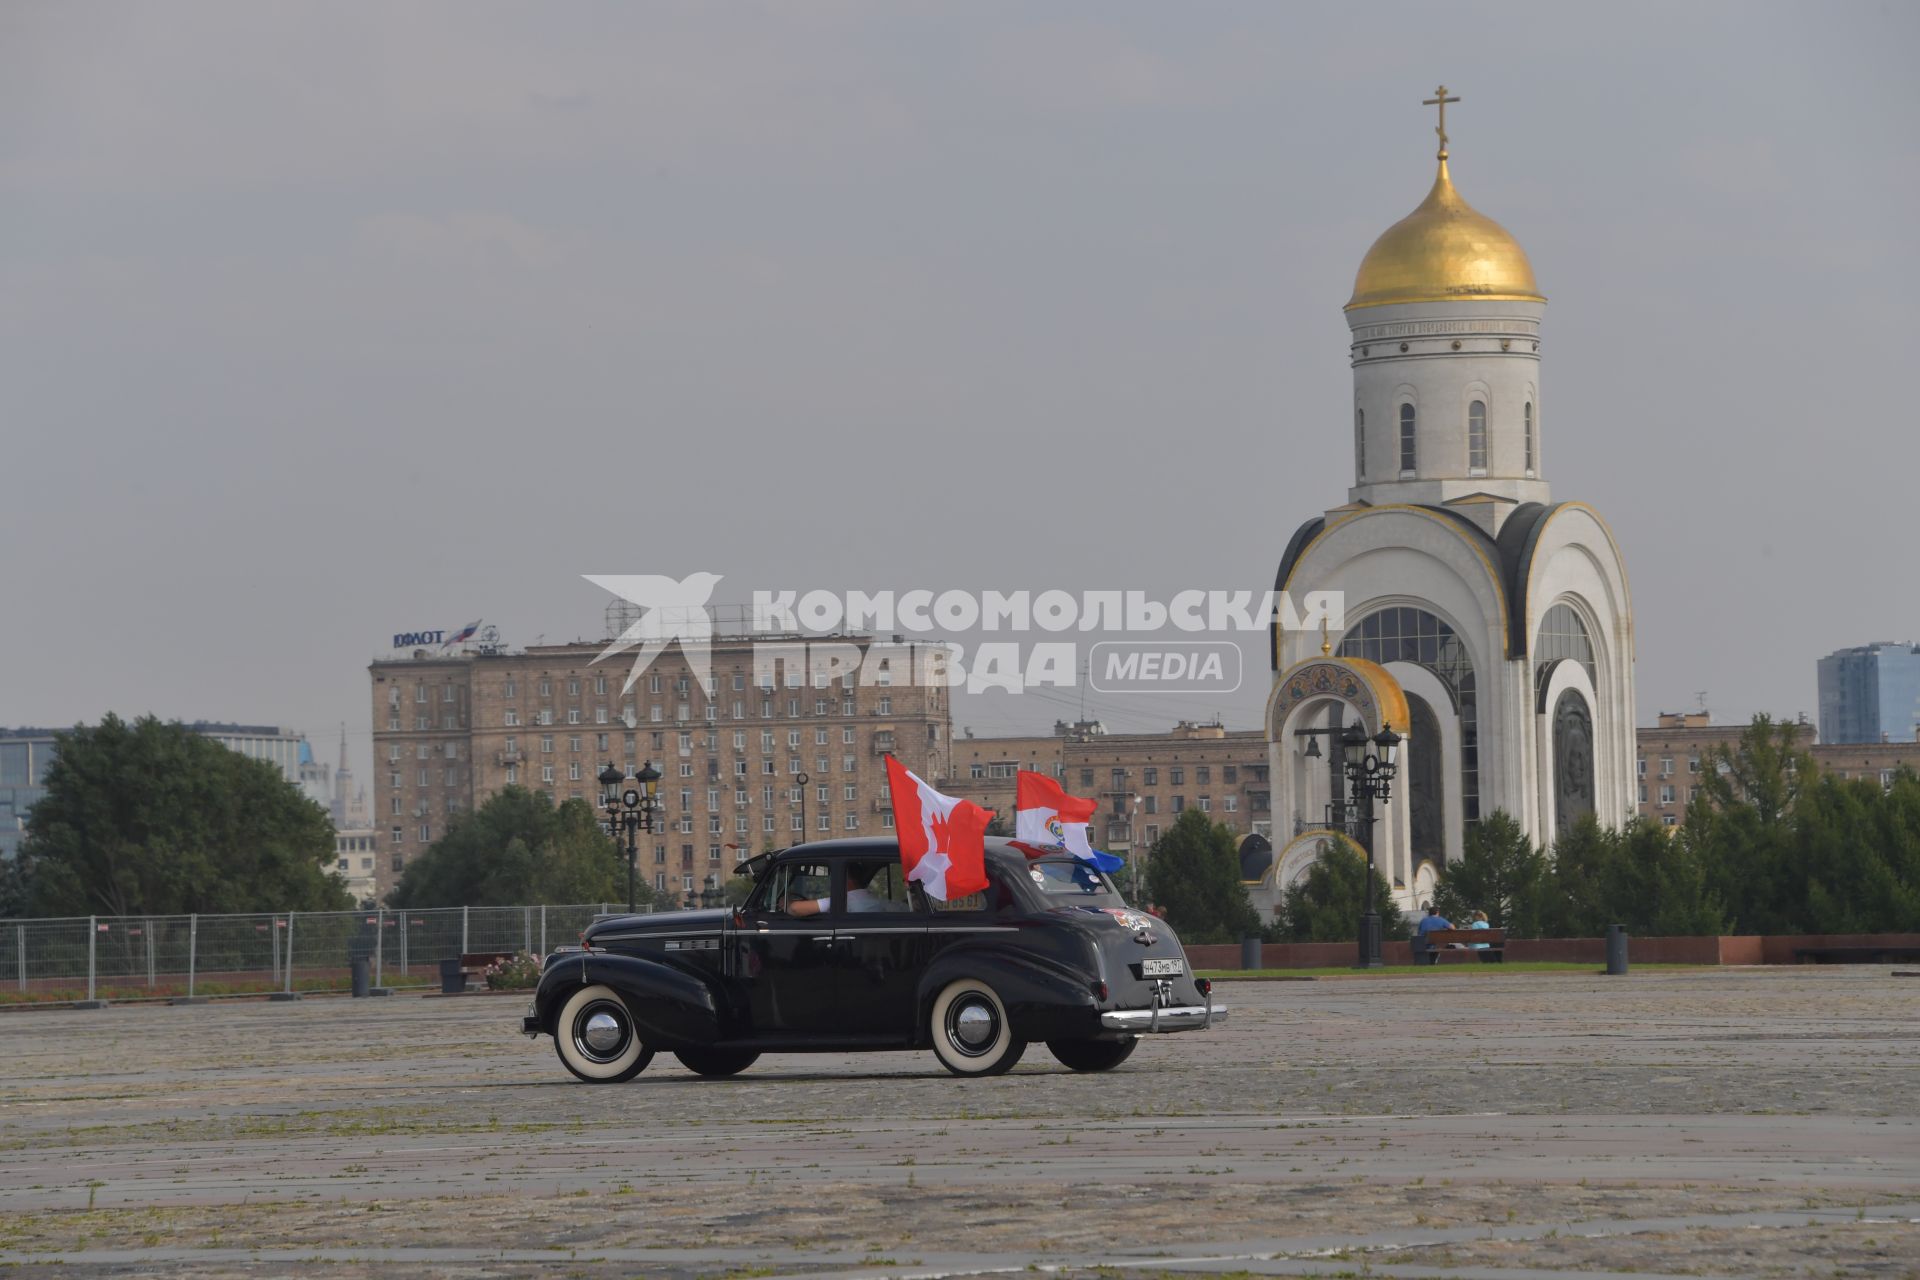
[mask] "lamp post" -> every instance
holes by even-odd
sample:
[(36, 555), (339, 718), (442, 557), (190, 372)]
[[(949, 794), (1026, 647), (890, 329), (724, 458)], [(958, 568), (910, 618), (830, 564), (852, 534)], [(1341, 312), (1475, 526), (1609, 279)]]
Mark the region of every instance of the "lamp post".
[(1381, 925), (1374, 892), (1374, 800), (1376, 796), (1384, 805), (1390, 798), (1392, 780), (1396, 772), (1399, 737), (1384, 722), (1380, 732), (1370, 739), (1358, 724), (1349, 727), (1340, 740), (1351, 798), (1360, 810), (1363, 846), (1366, 856), (1366, 900), (1360, 922), (1358, 968), (1383, 967)]
[(804, 844), (810, 839), (807, 825), (807, 808), (806, 789), (810, 779), (808, 774), (803, 771), (794, 776), (799, 791), (802, 823), (801, 834), (803, 839), (796, 843)]
[(604, 827), (618, 846), (623, 832), (628, 865), (627, 887), (629, 914), (637, 912), (637, 834), (643, 831), (650, 833), (658, 831), (662, 805), (657, 792), (661, 775), (648, 760), (631, 779), (632, 785), (625, 785), (630, 778), (612, 762), (597, 776), (603, 787)]

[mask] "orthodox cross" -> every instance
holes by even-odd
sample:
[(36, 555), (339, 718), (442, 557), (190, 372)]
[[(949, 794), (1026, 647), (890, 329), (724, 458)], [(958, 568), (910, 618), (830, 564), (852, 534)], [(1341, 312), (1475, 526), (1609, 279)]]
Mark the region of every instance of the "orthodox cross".
[(1423, 105), (1434, 105), (1438, 107), (1439, 117), (1436, 133), (1439, 139), (1439, 147), (1438, 158), (1444, 161), (1447, 157), (1448, 136), (1445, 130), (1445, 108), (1447, 104), (1460, 101), (1459, 96), (1449, 97), (1444, 84), (1437, 87), (1435, 99), (1423, 100)]

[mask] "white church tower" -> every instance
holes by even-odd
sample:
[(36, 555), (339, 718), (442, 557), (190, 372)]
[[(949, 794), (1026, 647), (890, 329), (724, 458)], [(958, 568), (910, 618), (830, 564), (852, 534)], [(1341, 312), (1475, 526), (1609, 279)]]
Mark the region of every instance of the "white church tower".
[(1326, 731), (1359, 721), (1373, 734), (1384, 724), (1406, 738), (1392, 800), (1376, 814), (1375, 863), (1407, 907), (1429, 889), (1439, 862), (1459, 857), (1468, 826), (1503, 809), (1543, 844), (1587, 812), (1615, 826), (1635, 810), (1631, 610), (1623, 559), (1599, 513), (1579, 502), (1553, 501), (1545, 471), (1541, 328), (1546, 304), (1524, 250), (1506, 230), (1465, 203), (1449, 173), (1444, 86), (1428, 104), (1440, 107), (1438, 171), (1424, 201), (1379, 237), (1361, 262), (1346, 312), (1353, 374), (1352, 483), (1345, 502), (1301, 524), (1283, 554), (1276, 589), (1342, 592), (1345, 626), (1339, 631), (1273, 633), (1274, 684), (1267, 715), (1277, 854), (1265, 888), (1276, 896), (1310, 863), (1333, 829), (1350, 826)]

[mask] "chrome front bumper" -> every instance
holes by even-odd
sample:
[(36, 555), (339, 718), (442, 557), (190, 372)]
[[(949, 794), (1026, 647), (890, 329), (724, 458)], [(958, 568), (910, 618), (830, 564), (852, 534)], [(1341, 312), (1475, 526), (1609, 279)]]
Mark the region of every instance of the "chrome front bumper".
[(1226, 1005), (1204, 1005), (1159, 1007), (1154, 1009), (1110, 1011), (1101, 1014), (1102, 1025), (1107, 1030), (1145, 1034), (1205, 1029), (1228, 1018)]

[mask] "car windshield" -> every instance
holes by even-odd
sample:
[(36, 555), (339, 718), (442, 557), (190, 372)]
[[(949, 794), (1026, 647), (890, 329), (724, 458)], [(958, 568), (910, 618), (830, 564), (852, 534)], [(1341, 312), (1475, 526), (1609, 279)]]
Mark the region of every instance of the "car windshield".
[(1075, 904), (1099, 907), (1122, 907), (1126, 905), (1119, 892), (1105, 875), (1090, 865), (1076, 859), (1051, 858), (1030, 862), (1028, 869), (1029, 877), (1041, 891), (1050, 897), (1069, 899)]

